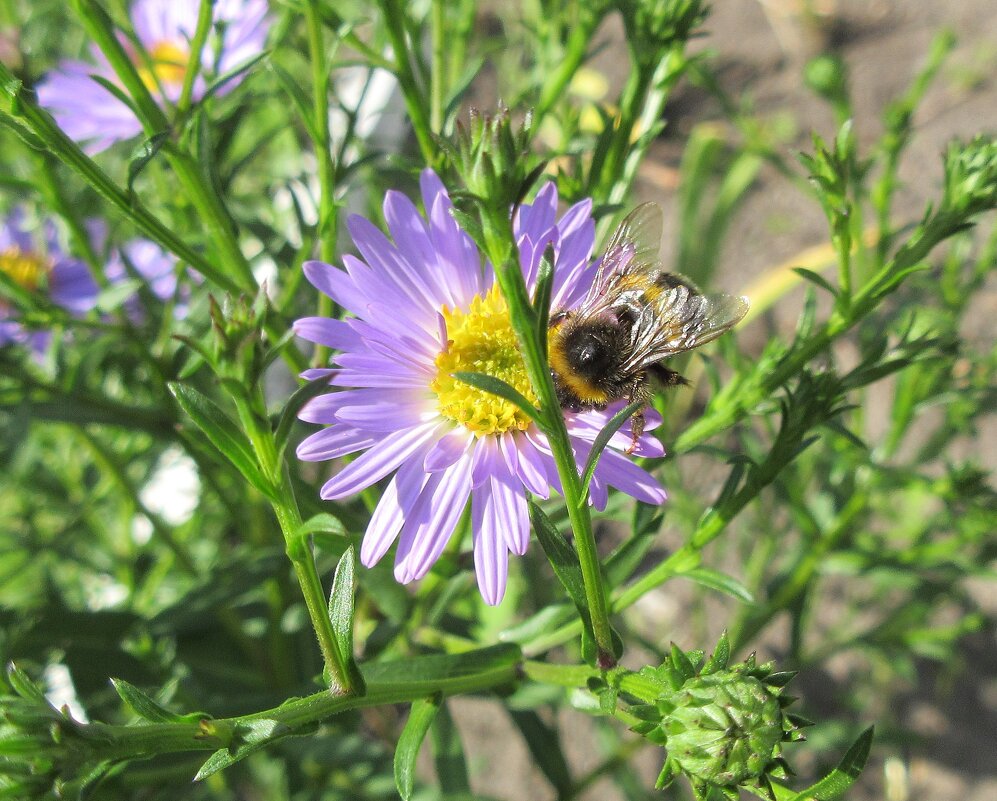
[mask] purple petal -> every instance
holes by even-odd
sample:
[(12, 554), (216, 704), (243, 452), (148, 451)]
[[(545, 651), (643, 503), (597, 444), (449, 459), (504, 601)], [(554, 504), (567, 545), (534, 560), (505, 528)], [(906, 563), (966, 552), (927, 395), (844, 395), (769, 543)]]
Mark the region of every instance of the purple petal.
[(302, 441), (297, 447), (296, 454), (299, 459), (312, 462), (328, 460), (371, 447), (379, 440), (368, 432), (357, 431), (346, 426), (334, 426), (312, 434)]
[(308, 341), (337, 350), (347, 350), (361, 346), (362, 341), (360, 338), (346, 322), (323, 317), (304, 317), (293, 322), (292, 329), (296, 335)]
[(515, 222), (515, 231), (517, 238), (522, 234), (527, 234), (535, 242), (539, 240), (541, 234), (555, 224), (558, 199), (556, 187), (552, 182), (548, 182), (537, 194), (533, 204), (524, 204), (520, 206)]
[(319, 494), (324, 500), (335, 500), (355, 493), (378, 481), (396, 469), (408, 459), (424, 449), (438, 434), (439, 424), (435, 422), (411, 428), (373, 446), (326, 483)]
[(428, 572), (446, 546), (465, 508), (470, 490), (470, 477), (471, 459), (466, 455), (449, 468), (439, 473), (432, 474), (416, 505), (412, 510), (402, 529), (396, 558), (394, 574), (397, 580), (404, 583), (421, 578)]
[(87, 265), (78, 259), (62, 258), (55, 263), (50, 274), (49, 296), (54, 303), (76, 314), (83, 314), (92, 309), (96, 304), (99, 289)]
[[(352, 215), (348, 218), (347, 226), (355, 245), (374, 275), (389, 284), (418, 308), (435, 310), (447, 299), (437, 295), (424, 276), (390, 241), (385, 234), (370, 221), (360, 215)], [(422, 225), (421, 219), (416, 212), (412, 225)], [(385, 202), (386, 215), (391, 201), (390, 196)], [(395, 218), (395, 225), (400, 228), (403, 223)], [(403, 214), (394, 208), (397, 203), (392, 206), (395, 214)]]
[(368, 306), (367, 298), (358, 290), (348, 274), (344, 271), (331, 265), (317, 261), (308, 261), (303, 264), (304, 275), (314, 287), (325, 294), (342, 307), (355, 315), (364, 317)]
[[(549, 498), (550, 494), (550, 487), (543, 464), (543, 458), (527, 437), (520, 431), (512, 435), (516, 459), (514, 467), (515, 474), (529, 491), (540, 497)], [(507, 461), (511, 462), (511, 457), (507, 457)]]
[(378, 388), (356, 390), (354, 395), (356, 402), (341, 406), (335, 414), (335, 419), (350, 426), (372, 432), (388, 433), (439, 419), (438, 411), (431, 406), (425, 392), (389, 392)]
[(360, 560), (363, 565), (370, 567), (377, 563), (384, 555), (397, 536), (428, 481), (430, 477), (421, 468), (418, 462), (413, 460), (403, 464), (386, 488), (369, 522), (361, 545)]
[(646, 471), (618, 452), (607, 449), (603, 453), (596, 470), (599, 479), (643, 502), (657, 505), (665, 501), (667, 496), (662, 486)]
[(427, 452), (424, 462), (424, 469), (428, 472), (438, 472), (449, 467), (465, 454), (475, 437), (463, 427), (456, 427), (438, 440)]
[(505, 593), (508, 571), (508, 549), (497, 532), (498, 522), (496, 516), (491, 482), (487, 482), (473, 492), (472, 505), (473, 551), (476, 577), (480, 593), (487, 604), (495, 606), (501, 601)]

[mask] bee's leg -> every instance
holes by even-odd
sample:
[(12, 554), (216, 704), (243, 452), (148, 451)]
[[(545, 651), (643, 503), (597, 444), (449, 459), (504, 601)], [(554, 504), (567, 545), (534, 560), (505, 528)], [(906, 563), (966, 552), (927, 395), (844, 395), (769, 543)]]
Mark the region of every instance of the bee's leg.
[(652, 396), (651, 388), (647, 380), (646, 375), (642, 374), (634, 384), (628, 396), (628, 401), (632, 403), (638, 401), (643, 404), (639, 410), (632, 415), (630, 419), (632, 439), (630, 444), (624, 452), (629, 455), (633, 455), (646, 424), (645, 409)]
[(686, 379), (677, 372), (665, 366), (661, 363), (656, 363), (647, 368), (648, 374), (659, 384), (663, 387), (682, 385), (688, 385), (689, 383)]
[(624, 450), (628, 456), (633, 454), (637, 446), (644, 429), (646, 421), (645, 418), (644, 407), (633, 414), (630, 419), (632, 434), (632, 439), (630, 445)]

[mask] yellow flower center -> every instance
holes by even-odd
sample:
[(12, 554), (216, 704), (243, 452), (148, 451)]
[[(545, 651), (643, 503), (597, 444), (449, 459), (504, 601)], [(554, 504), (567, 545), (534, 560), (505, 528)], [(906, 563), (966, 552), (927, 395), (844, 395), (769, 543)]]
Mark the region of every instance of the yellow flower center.
[(455, 372), (477, 372), (501, 379), (515, 388), (534, 404), (536, 399), (528, 378), (504, 298), (495, 286), (484, 296), (475, 296), (468, 311), (443, 307), (441, 311), (446, 324), (448, 346), (436, 357), (437, 374), (430, 387), (438, 396), (440, 413), (445, 417), (464, 426), (477, 436), (527, 429), (531, 421), (516, 405), (495, 395), (473, 387), (452, 377)]
[(36, 290), (50, 269), (50, 264), (47, 259), (33, 252), (25, 252), (16, 246), (0, 251), (0, 270), (12, 279), (14, 283), (27, 290), (32, 291)]
[(145, 85), (152, 91), (156, 91), (161, 87), (182, 85), (188, 65), (189, 53), (184, 44), (165, 40), (156, 44), (148, 50), (151, 67), (140, 67), (139, 73)]

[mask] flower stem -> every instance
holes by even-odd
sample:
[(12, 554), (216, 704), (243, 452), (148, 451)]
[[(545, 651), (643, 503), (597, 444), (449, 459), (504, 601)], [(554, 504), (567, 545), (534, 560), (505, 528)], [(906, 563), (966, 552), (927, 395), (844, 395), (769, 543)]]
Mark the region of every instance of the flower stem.
[[(314, 130), (317, 136), (313, 143), (318, 163), (318, 175), (320, 196), (316, 232), (319, 244), (319, 257), (323, 262), (330, 263), (335, 259), (338, 209), (335, 200), (336, 167), (332, 149), (329, 122), (329, 72), (323, 32), (323, 25), (317, 2), (311, 0), (306, 7), (306, 18), (310, 61), (312, 68), (313, 112), (313, 125), (309, 130)], [(318, 293), (317, 316), (324, 317), (333, 317), (333, 302), (325, 293)], [(313, 367), (324, 366), (328, 360), (330, 349), (322, 345), (316, 345), (311, 362)]]
[(430, 97), (430, 124), (432, 131), (442, 135), (446, 100), (446, 85), (447, 81), (446, 62), (446, 38), (449, 34), (446, 27), (446, 3), (442, 0), (432, 0), (431, 21), (432, 55)]
[(412, 65), (412, 60), (406, 40), (404, 20), (405, 16), (405, 7), (396, 0), (379, 0), (378, 4), (381, 8), (387, 33), (393, 49), (393, 68), (401, 88), (406, 106), (421, 153), (427, 165), (433, 165), (437, 158), (437, 149), (433, 140), (433, 132), (427, 111), (428, 103), (424, 92), (420, 90)]
[(335, 695), (350, 695), (356, 690), (332, 627), (325, 594), (314, 558), (306, 539), (298, 534), (302, 521), (294, 494), (286, 464), (278, 453), (274, 437), (266, 418), (262, 392), (257, 384), (250, 397), (234, 398), (241, 424), (249, 439), (261, 469), (274, 488), (274, 497), (271, 504), (284, 538), (286, 552), (292, 564), (330, 679), (330, 691)]
[(177, 102), (177, 110), (181, 115), (186, 113), (191, 106), (194, 83), (200, 68), (202, 54), (207, 37), (210, 32), (213, 18), (213, 8), (215, 0), (201, 0), (198, 12), (198, 17), (194, 34), (191, 40), (190, 52), (185, 72), (180, 96)]
[(533, 308), (518, 260), (509, 215), (504, 210), (493, 210), (483, 220), (484, 245), (490, 260), (496, 267), (496, 277), (510, 311), (510, 318), (522, 351), (527, 372), (545, 420), (544, 428), (559, 475), (582, 574), (598, 666), (604, 670), (616, 665), (606, 589), (593, 532), (588, 504), (582, 502), (583, 490), (577, 465), (553, 382), (546, 353), (537, 329), (537, 316)]

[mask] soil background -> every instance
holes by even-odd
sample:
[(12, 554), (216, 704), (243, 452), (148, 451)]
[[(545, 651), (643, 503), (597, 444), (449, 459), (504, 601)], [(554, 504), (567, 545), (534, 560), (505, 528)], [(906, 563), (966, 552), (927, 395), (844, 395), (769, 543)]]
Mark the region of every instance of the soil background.
[[(799, 0), (722, 0), (716, 3), (693, 50), (715, 50), (722, 86), (734, 96), (749, 96), (758, 115), (792, 118), (797, 133), (786, 144), (786, 158), (809, 147), (811, 129), (830, 140), (836, 132), (831, 108), (803, 85), (803, 64), (820, 51), (837, 53), (847, 65), (860, 149), (876, 140), (885, 104), (901, 94), (925, 61), (932, 40), (944, 28), (956, 34), (957, 45), (916, 113), (914, 136), (903, 163), (894, 214), (904, 222), (915, 222), (942, 185), (941, 155), (949, 141), (997, 131), (997, 1), (961, 0), (941, 4), (927, 0), (817, 0), (816, 8), (827, 12), (818, 28), (803, 26), (792, 13)], [(857, 726), (890, 720), (860, 780), (845, 797), (851, 801), (997, 801), (997, 648), (993, 621), (997, 618), (997, 584), (979, 581), (970, 590), (991, 623), (985, 631), (963, 640), (957, 666), (920, 663), (917, 676), (877, 703), (874, 699)], [(713, 285), (736, 293), (767, 270), (828, 239), (826, 223), (818, 204), (766, 167), (733, 222)], [(498, 704), (474, 698), (456, 700), (451, 707), (465, 743), (474, 790), (485, 796), (511, 801), (555, 799), (555, 793), (534, 764), (520, 736)], [(666, 108), (667, 129), (654, 144), (637, 182), (636, 199), (660, 202), (666, 213), (665, 253), (676, 223), (675, 196), (683, 145), (691, 129), (700, 122), (724, 119), (716, 102), (701, 90), (684, 83)], [(816, 718), (855, 719), (854, 706), (843, 699), (868, 665), (846, 657), (830, 661), (825, 672), (797, 677), (793, 692), (804, 699), (803, 713)], [(691, 627), (686, 599), (672, 582), (636, 606), (649, 628), (681, 643)], [(568, 710), (559, 721), (574, 776), (586, 774), (603, 760), (591, 718)], [(775, 331), (787, 336), (794, 328), (803, 292), (797, 291), (740, 334), (745, 347), (758, 349)], [(628, 63), (619, 19), (610, 19), (599, 33), (603, 48), (590, 63), (618, 88)], [(992, 344), (997, 327), (997, 283), (992, 279), (967, 321), (966, 338)], [(991, 417), (975, 440), (961, 444), (960, 458), (972, 457), (993, 471), (997, 466), (997, 422)], [(662, 761), (658, 748), (644, 748), (630, 762), (649, 799), (664, 797), (652, 788)], [(789, 755), (801, 781), (818, 778), (841, 754), (828, 753), (824, 764)], [(601, 778), (578, 797), (584, 801), (614, 801), (623, 797), (613, 783)], [(784, 654), (786, 631), (775, 624), (758, 650), (762, 660)], [(705, 627), (714, 638), (728, 616), (720, 602)], [(833, 603), (822, 614), (835, 615)]]

